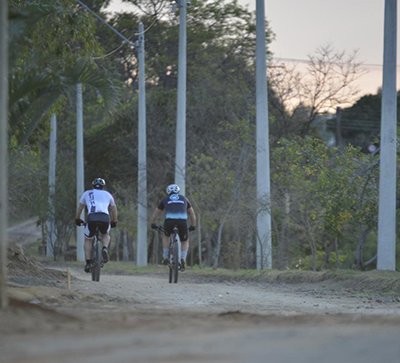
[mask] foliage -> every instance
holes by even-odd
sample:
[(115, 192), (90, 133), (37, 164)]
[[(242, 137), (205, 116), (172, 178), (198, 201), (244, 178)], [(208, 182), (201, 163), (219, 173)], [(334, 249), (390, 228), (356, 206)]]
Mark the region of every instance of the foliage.
[[(84, 83), (85, 175), (87, 185), (96, 176), (104, 177), (110, 190), (116, 197), (120, 212), (119, 228), (132, 240), (136, 232), (137, 185), (138, 110), (137, 65), (135, 43), (139, 21), (143, 22), (145, 30), (148, 204), (151, 211), (163, 195), (164, 187), (174, 180), (176, 109), (178, 62), (178, 12), (172, 13), (166, 0), (128, 1), (138, 9), (134, 13), (106, 14), (108, 1), (93, 0), (86, 3), (130, 40), (127, 44), (73, 0), (10, 1), (12, 37), (10, 100), (11, 181), (12, 215), (16, 218), (36, 212), (44, 223), (47, 217), (47, 167), (49, 120), (51, 114), (56, 112), (59, 123), (56, 205), (58, 240), (57, 250), (61, 254), (68, 250), (74, 228), (72, 218), (75, 207), (75, 126), (75, 86), (78, 81)], [(300, 77), (295, 71), (278, 74), (272, 70), (269, 79), (269, 113), (272, 145), (271, 152), (271, 175), (274, 267), (319, 269), (345, 267), (369, 268), (376, 249), (377, 156), (364, 154), (354, 147), (330, 148), (321, 140), (311, 136), (310, 126), (322, 112), (353, 100), (352, 82), (359, 73), (355, 54), (348, 55), (323, 46), (310, 60), (309, 78)], [(194, 261), (214, 267), (250, 268), (255, 266), (256, 215), (255, 68), (255, 16), (236, 1), (192, 1), (188, 10), (187, 33), (187, 196), (195, 207), (200, 225), (192, 239)], [(267, 27), (267, 46), (274, 39), (271, 29)], [(23, 181), (26, 174), (33, 180), (31, 190)]]
[(55, 248), (56, 254), (62, 254), (68, 247), (68, 242), (72, 232), (71, 210), (75, 208), (75, 198), (71, 198), (71, 185), (74, 186), (75, 134), (73, 124), (77, 83), (84, 83), (85, 96), (89, 100), (87, 109), (100, 115), (99, 109), (111, 111), (116, 104), (121, 85), (112, 68), (105, 69), (102, 63), (93, 59), (93, 55), (103, 54), (102, 46), (94, 36), (95, 22), (87, 13), (81, 11), (73, 0), (41, 1), (10, 1), (10, 64), (9, 125), (11, 154), (10, 173), (11, 188), (10, 194), (13, 205), (11, 209), (11, 219), (20, 218), (26, 215), (36, 215), (41, 223), (45, 233), (48, 207), (47, 157), (50, 114), (55, 113), (58, 117), (58, 150), (59, 154), (57, 172), (56, 208), (57, 226), (57, 244)]
[[(254, 116), (253, 106), (254, 92), (254, 49), (255, 31), (254, 16), (235, 2), (193, 1), (188, 12), (188, 71), (187, 98), (188, 158), (188, 166), (200, 153), (216, 155), (221, 151), (220, 138), (230, 134), (225, 130), (232, 124), (242, 120), (251, 121)], [(148, 155), (154, 167), (149, 168), (150, 193), (173, 179), (175, 141), (177, 66), (177, 16), (170, 13), (162, 18), (155, 18), (157, 14), (149, 6), (142, 20), (147, 30), (145, 42), (146, 51), (147, 103), (148, 139), (153, 141), (148, 146)], [(136, 155), (136, 127), (137, 107), (132, 103), (131, 113), (123, 112), (116, 120), (131, 137), (133, 155)], [(123, 25), (125, 29), (135, 29), (136, 15), (131, 16), (131, 26), (127, 14), (118, 14), (111, 20), (115, 25)], [(125, 52), (120, 57), (121, 63), (127, 69)], [(122, 165), (124, 171), (120, 173), (122, 178), (131, 174)], [(107, 156), (105, 147), (103, 154), (97, 154), (99, 159)], [(117, 128), (109, 125), (109, 134)], [(95, 139), (97, 135), (93, 134), (88, 137)], [(136, 78), (130, 79), (135, 85)], [(141, 2), (142, 8), (147, 4)]]
[(47, 171), (45, 165), (41, 159), (40, 154), (26, 147), (11, 151), (9, 158), (9, 218), (12, 223), (22, 221), (33, 216), (40, 218), (40, 213), (46, 211), (47, 207), (47, 191), (43, 189), (47, 179)]
[[(379, 147), (380, 139), (381, 113), (382, 94), (379, 92), (374, 95), (370, 94), (362, 97), (354, 103), (351, 107), (345, 108), (341, 111), (341, 118), (340, 123), (341, 137), (344, 143), (350, 143), (359, 147), (365, 152), (369, 153), (374, 151), (374, 149), (370, 149), (371, 146)], [(327, 122), (328, 130), (335, 134), (336, 131), (336, 125), (337, 119), (335, 118)], [(399, 126), (400, 120), (400, 92), (397, 95), (397, 123)]]
[[(375, 164), (373, 158), (350, 146), (343, 150), (328, 148), (321, 140), (310, 138), (300, 139), (282, 140), (273, 151), (272, 162), (273, 168), (272, 177), (274, 187), (274, 195), (275, 206), (278, 210), (285, 207), (289, 222), (289, 237), (296, 235), (297, 245), (291, 245), (291, 253), (294, 261), (304, 260), (304, 254), (310, 254), (312, 269), (317, 269), (321, 265), (317, 262), (319, 253), (323, 252), (325, 261), (321, 266), (326, 267), (332, 265), (332, 250), (338, 255), (335, 262), (339, 266), (345, 262), (340, 256), (340, 251), (351, 246), (350, 250), (354, 252), (358, 241), (351, 238), (351, 231), (359, 233), (360, 226), (373, 226), (376, 222), (377, 178), (376, 170), (370, 167)], [(299, 252), (301, 256), (295, 257)]]
[[(109, 107), (115, 103), (118, 90), (118, 85), (112, 77), (112, 70), (105, 70), (100, 63), (93, 62), (93, 54), (102, 54), (102, 49), (97, 40), (93, 37), (94, 21), (85, 13), (80, 12), (73, 0), (39, 1), (10, 1), (11, 25), (10, 40), (13, 44), (10, 65), (10, 140), (15, 145), (23, 145), (29, 140), (34, 144), (41, 142), (48, 133), (48, 127), (43, 123), (39, 123), (51, 112), (55, 112), (66, 106), (65, 96), (71, 99), (75, 99), (75, 85), (79, 82), (83, 82), (89, 87), (93, 87), (97, 92), (94, 100), (99, 101), (102, 94), (102, 99), (109, 103), (104, 105)], [(30, 138), (35, 131), (35, 137)]]

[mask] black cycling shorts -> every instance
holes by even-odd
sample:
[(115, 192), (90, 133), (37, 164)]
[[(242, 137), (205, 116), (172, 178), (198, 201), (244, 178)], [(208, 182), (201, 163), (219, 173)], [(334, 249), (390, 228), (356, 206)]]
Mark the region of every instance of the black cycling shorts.
[(107, 234), (109, 230), (110, 224), (110, 218), (108, 214), (104, 213), (92, 213), (87, 215), (87, 220), (89, 232), (90, 233), (86, 236), (90, 238), (94, 236), (96, 232), (97, 225), (101, 234)]
[(178, 228), (178, 234), (181, 241), (181, 242), (185, 242), (188, 238), (188, 231), (187, 220), (183, 219), (166, 219), (164, 222), (164, 234), (169, 237), (171, 234), (174, 227), (177, 226)]

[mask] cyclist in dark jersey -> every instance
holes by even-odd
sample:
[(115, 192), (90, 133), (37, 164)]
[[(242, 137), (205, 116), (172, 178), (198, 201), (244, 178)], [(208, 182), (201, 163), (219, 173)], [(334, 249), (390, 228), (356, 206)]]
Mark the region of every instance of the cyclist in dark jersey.
[[(179, 186), (175, 184), (170, 184), (166, 190), (168, 195), (162, 199), (158, 206), (155, 210), (151, 219), (152, 222), (151, 227), (155, 229), (158, 227), (154, 222), (163, 212), (165, 217), (164, 224), (163, 249), (163, 264), (167, 265), (169, 263), (168, 256), (169, 237), (174, 227), (177, 226), (179, 231), (179, 235), (181, 242), (181, 270), (185, 270), (186, 259), (189, 246), (188, 234), (188, 230), (193, 231), (196, 225), (196, 218), (195, 213), (191, 204), (186, 197), (180, 194), (180, 190)], [(189, 216), (191, 224), (189, 228), (187, 222)]]

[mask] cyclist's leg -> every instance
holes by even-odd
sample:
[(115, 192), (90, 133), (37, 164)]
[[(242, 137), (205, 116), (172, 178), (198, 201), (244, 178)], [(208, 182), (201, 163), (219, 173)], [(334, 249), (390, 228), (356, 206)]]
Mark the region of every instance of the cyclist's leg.
[(168, 236), (164, 234), (162, 237), (163, 253), (163, 257), (168, 257), (169, 243), (169, 236)]
[(183, 271), (186, 269), (186, 261), (189, 245), (189, 241), (187, 240), (188, 241), (181, 242), (181, 262), (180, 260), (181, 268), (180, 266), (182, 272)]
[(185, 241), (181, 242), (181, 258), (185, 260), (186, 260), (187, 255), (189, 247), (189, 239), (188, 239)]
[(189, 247), (188, 230), (187, 221), (185, 220), (181, 220), (178, 225), (179, 231), (179, 235), (181, 242), (181, 266), (182, 272), (185, 268), (186, 262), (186, 259)]
[(110, 243), (110, 237), (109, 233), (104, 234), (100, 233), (99, 236), (100, 241), (102, 242), (102, 246), (106, 248), (108, 248)]
[(92, 262), (92, 255), (91, 257), (92, 249), (92, 242), (94, 234), (94, 228), (95, 228), (91, 222), (88, 222), (87, 226), (85, 228), (85, 233), (84, 250), (86, 263), (84, 268), (85, 272), (90, 272), (90, 270)]
[(91, 260), (91, 254), (92, 242), (92, 238), (89, 238), (85, 236), (85, 240), (84, 247), (85, 257), (86, 261)]
[(85, 253), (85, 259), (90, 261), (91, 257), (92, 240), (93, 238), (95, 233), (96, 227), (95, 223), (91, 221), (88, 221), (84, 231), (85, 239), (84, 249)]
[(162, 247), (163, 245), (162, 252), (162, 264), (167, 265), (169, 262), (169, 236), (166, 236), (165, 233), (162, 237)]
[(103, 220), (98, 222), (99, 234), (99, 238), (102, 244), (102, 255), (103, 261), (104, 263), (108, 262), (109, 258), (108, 247), (109, 249), (110, 241), (110, 225), (109, 221), (108, 221), (108, 216), (104, 216), (104, 218), (107, 218)]
[(185, 254), (184, 258), (186, 259), (186, 255), (188, 250), (189, 244), (188, 234), (188, 230), (187, 221), (185, 220), (179, 220), (178, 226), (179, 230), (179, 236), (181, 243), (181, 252)]
[(110, 236), (107, 232), (106, 234), (99, 233), (99, 238), (102, 244), (102, 254), (103, 262), (106, 263), (109, 261), (109, 254), (108, 250), (110, 242)]
[(108, 248), (110, 243), (110, 225), (109, 221), (104, 220), (97, 222), (100, 233), (99, 234), (99, 238), (102, 243), (102, 246), (106, 248)]
[(169, 241), (172, 230), (174, 226), (174, 220), (166, 219), (164, 222), (164, 232), (162, 240), (163, 248), (163, 263), (166, 264), (169, 262)]

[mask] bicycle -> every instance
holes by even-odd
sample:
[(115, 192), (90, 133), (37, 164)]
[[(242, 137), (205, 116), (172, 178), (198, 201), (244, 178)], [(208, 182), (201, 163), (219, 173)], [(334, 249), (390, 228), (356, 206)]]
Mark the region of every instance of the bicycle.
[[(168, 265), (169, 269), (169, 283), (178, 283), (178, 274), (181, 269), (181, 242), (179, 236), (178, 229), (175, 225), (169, 238), (169, 246), (168, 257), (169, 261)], [(157, 229), (162, 232), (164, 232), (163, 226), (157, 226)]]
[[(92, 240), (91, 255), (91, 259), (92, 263), (91, 264), (90, 269), (92, 280), (93, 281), (100, 281), (101, 268), (105, 265), (104, 264), (102, 254), (102, 244), (99, 237), (99, 228), (97, 224), (95, 234)], [(86, 226), (88, 222), (86, 222), (82, 225)]]

